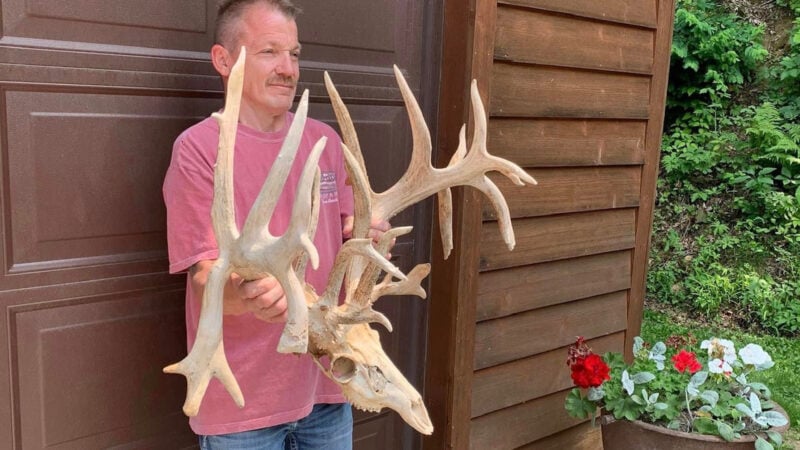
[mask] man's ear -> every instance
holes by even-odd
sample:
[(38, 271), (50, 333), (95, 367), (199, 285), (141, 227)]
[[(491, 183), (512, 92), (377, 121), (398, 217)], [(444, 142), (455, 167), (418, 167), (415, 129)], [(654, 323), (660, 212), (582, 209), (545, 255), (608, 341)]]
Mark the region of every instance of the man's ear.
[(235, 61), (233, 60), (232, 56), (225, 47), (219, 44), (214, 44), (211, 49), (210, 55), (212, 64), (217, 72), (223, 77), (228, 77)]

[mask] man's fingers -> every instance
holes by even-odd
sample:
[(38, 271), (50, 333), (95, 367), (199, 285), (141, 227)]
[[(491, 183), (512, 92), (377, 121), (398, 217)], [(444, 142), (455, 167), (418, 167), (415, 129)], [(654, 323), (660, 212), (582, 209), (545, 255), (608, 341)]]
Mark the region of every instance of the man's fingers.
[(348, 239), (352, 237), (352, 233), (354, 225), (354, 217), (352, 216), (347, 216), (344, 220), (343, 225), (342, 234), (345, 239)]
[(275, 289), (280, 286), (277, 280), (273, 276), (269, 275), (266, 277), (261, 279), (245, 282), (241, 284), (241, 288), (242, 296), (246, 299), (254, 299), (265, 293)]
[(373, 218), (371, 221), (370, 228), (377, 230), (381, 232), (385, 232), (389, 230), (391, 226), (388, 221), (375, 219)]
[(285, 296), (282, 296), (268, 306), (260, 306), (254, 313), (259, 319), (270, 323), (277, 322), (284, 322), (287, 320), (288, 312), (288, 304)]

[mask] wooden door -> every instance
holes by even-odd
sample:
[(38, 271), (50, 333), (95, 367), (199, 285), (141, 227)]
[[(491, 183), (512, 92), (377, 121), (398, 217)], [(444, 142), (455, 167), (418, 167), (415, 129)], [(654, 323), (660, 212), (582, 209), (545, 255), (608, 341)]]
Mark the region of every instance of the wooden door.
[[(0, 0), (0, 178), (2, 268), (0, 285), (0, 449), (191, 448), (197, 444), (180, 410), (186, 386), (183, 377), (163, 375), (160, 368), (184, 356), (183, 277), (167, 275), (164, 209), (160, 190), (174, 138), (182, 130), (221, 106), (221, 86), (208, 61), (216, 0), (62, 0)], [(299, 2), (307, 12), (298, 20), (304, 51), (301, 87), (312, 89), (312, 115), (325, 121), (332, 118), (321, 82), (323, 69), (330, 71), (353, 114), (378, 188), (399, 176), (408, 157), (409, 136), (404, 112), (390, 72), (392, 62), (406, 69), (412, 86), (429, 113), (437, 82), (425, 75), (438, 70), (419, 37), (434, 27), (437, 6), (388, 1)], [(404, 373), (421, 389), (425, 324), (425, 303), (411, 299), (390, 299), (380, 305), (395, 325), (395, 332), (383, 342)], [(357, 415), (357, 448), (414, 448), (419, 440), (392, 412), (378, 415)], [(404, 269), (427, 257), (429, 212), (422, 206), (400, 216), (396, 223), (416, 225), (416, 233), (399, 244), (394, 254)]]

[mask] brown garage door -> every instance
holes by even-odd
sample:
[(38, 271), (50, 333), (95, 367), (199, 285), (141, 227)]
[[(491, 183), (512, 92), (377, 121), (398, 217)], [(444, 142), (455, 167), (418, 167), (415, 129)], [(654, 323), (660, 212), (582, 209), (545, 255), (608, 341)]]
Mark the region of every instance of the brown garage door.
[[(162, 375), (161, 367), (184, 356), (183, 279), (167, 275), (163, 207), (159, 191), (173, 140), (180, 131), (221, 106), (220, 84), (207, 61), (215, 0), (1, 0), (0, 5), (0, 177), (3, 264), (0, 285), (0, 449), (190, 448), (196, 443), (180, 410), (186, 385), (181, 377)], [(321, 84), (323, 70), (329, 70), (353, 114), (378, 189), (399, 177), (409, 157), (408, 125), (389, 67), (393, 62), (408, 70), (409, 82), (430, 111), (438, 81), (425, 74), (438, 73), (430, 51), (422, 48), (422, 34), (433, 35), (439, 7), (408, 0), (312, 2), (298, 1), (307, 10), (299, 21), (304, 52), (302, 86), (312, 89), (312, 115), (327, 121), (332, 118)], [(416, 386), (422, 385), (425, 307), (418, 299), (385, 299), (380, 305), (395, 325), (395, 333), (383, 336), (393, 358)], [(378, 415), (357, 415), (357, 448), (415, 448), (419, 440), (392, 412)], [(393, 252), (404, 269), (427, 258), (429, 211), (424, 206), (403, 214), (395, 222), (415, 225), (416, 232)]]

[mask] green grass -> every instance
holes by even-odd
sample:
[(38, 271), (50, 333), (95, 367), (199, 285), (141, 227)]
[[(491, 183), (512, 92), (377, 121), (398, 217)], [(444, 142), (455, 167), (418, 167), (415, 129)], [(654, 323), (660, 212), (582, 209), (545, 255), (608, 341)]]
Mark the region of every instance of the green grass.
[(727, 327), (694, 323), (689, 319), (677, 320), (667, 314), (646, 309), (641, 333), (644, 340), (648, 342), (662, 341), (673, 335), (686, 335), (690, 332), (699, 340), (715, 337), (729, 339), (741, 346), (751, 343), (761, 345), (772, 357), (776, 365), (767, 371), (750, 374), (751, 381), (761, 381), (772, 390), (772, 399), (781, 405), (790, 416), (791, 429), (785, 438), (788, 445), (800, 448), (800, 339), (756, 335)]

